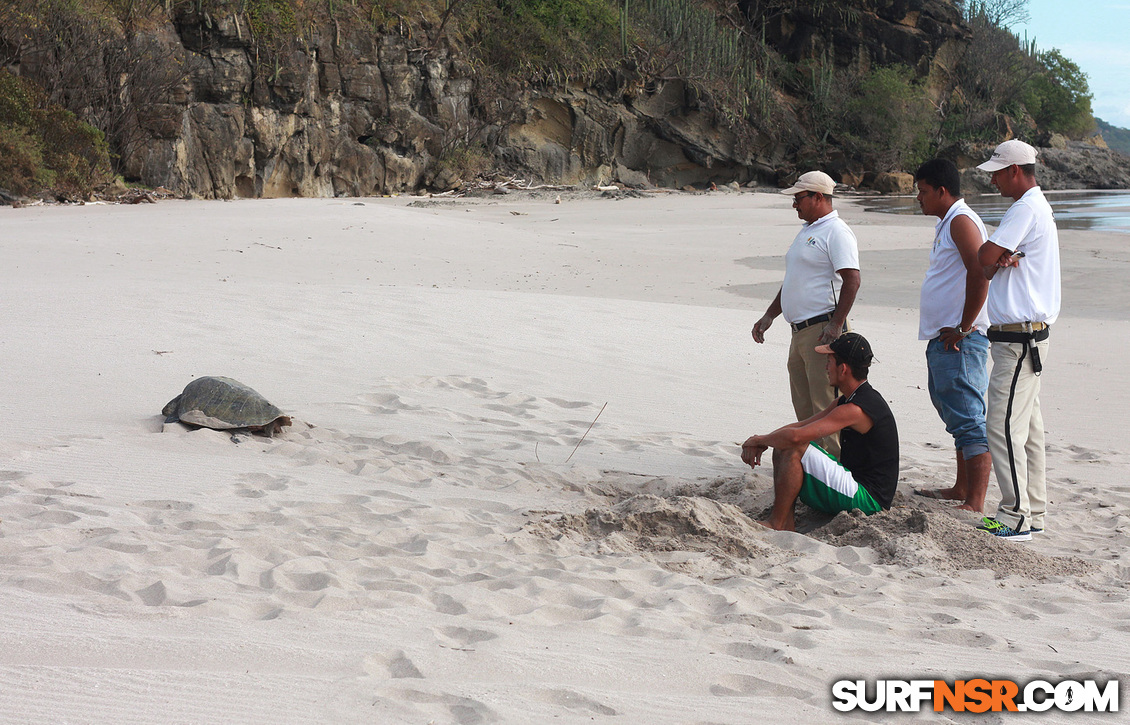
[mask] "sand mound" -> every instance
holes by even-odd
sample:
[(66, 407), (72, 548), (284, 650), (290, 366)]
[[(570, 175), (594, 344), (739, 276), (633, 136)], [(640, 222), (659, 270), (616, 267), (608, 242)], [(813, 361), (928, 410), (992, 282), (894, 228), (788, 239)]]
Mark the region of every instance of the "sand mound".
[(892, 509), (869, 517), (857, 511), (839, 513), (831, 522), (810, 532), (812, 537), (836, 546), (870, 547), (880, 555), (880, 562), (911, 568), (929, 568), (944, 572), (978, 569), (990, 569), (1001, 576), (1016, 575), (1034, 579), (1042, 579), (1055, 576), (1078, 576), (1095, 571), (1095, 565), (1074, 557), (1050, 557), (1013, 542), (1002, 541), (987, 535), (947, 514), (908, 509)]
[[(571, 542), (589, 554), (638, 553), (667, 567), (707, 579), (722, 574), (763, 572), (782, 558), (795, 554), (786, 543), (767, 538), (772, 534), (755, 522), (767, 515), (772, 493), (759, 478), (725, 477), (692, 481), (670, 477), (642, 477), (609, 472), (589, 490), (619, 501), (613, 505), (590, 508), (582, 514), (556, 514), (528, 524), (526, 532), (545, 539)], [(875, 563), (947, 574), (971, 570), (990, 570), (1000, 577), (1017, 576), (1037, 580), (1063, 576), (1075, 577), (1095, 572), (1098, 566), (1073, 556), (1050, 556), (1014, 542), (1001, 541), (976, 530), (967, 520), (956, 518), (954, 512), (924, 510), (904, 496), (899, 496), (894, 509), (870, 516), (850, 511), (831, 517), (798, 503), (797, 526), (809, 538), (836, 547), (859, 547), (875, 551)], [(711, 560), (708, 567), (690, 566), (697, 553)], [(684, 551), (685, 557), (672, 556)]]
[[(676, 552), (692, 552), (704, 555), (725, 568), (744, 569), (741, 562), (753, 559), (763, 559), (780, 552), (762, 540), (765, 531), (734, 505), (699, 497), (683, 496), (662, 497), (650, 494), (639, 494), (626, 499), (609, 508), (592, 508), (581, 514), (562, 514), (531, 523), (527, 528), (528, 533), (548, 539), (568, 539), (578, 543), (592, 543), (597, 554), (617, 553), (650, 554)], [(669, 568), (684, 570), (685, 559), (651, 556)]]

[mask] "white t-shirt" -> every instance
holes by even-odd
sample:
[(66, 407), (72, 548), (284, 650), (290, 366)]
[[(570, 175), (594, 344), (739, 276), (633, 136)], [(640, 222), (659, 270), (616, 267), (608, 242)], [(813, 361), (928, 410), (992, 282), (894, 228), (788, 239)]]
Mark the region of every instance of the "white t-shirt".
[(843, 281), (838, 269), (859, 269), (857, 239), (845, 222), (840, 219), (837, 211), (833, 211), (810, 224), (805, 224), (795, 238), (786, 255), (786, 269), (781, 291), (781, 304), (783, 316), (788, 323), (793, 324), (833, 311), (837, 303)]
[(996, 231), (990, 236), (990, 241), (1006, 249), (1026, 252), (1017, 267), (998, 269), (990, 283), (987, 302), (989, 317), (992, 324), (1005, 324), (1027, 322), (1039, 322), (1054, 323), (1060, 311), (1061, 296), (1060, 258), (1057, 230), (1051, 208), (1039, 187), (1033, 187), (1009, 208)]
[[(951, 223), (957, 216), (965, 215), (973, 221), (980, 233), (980, 243), (984, 242), (987, 236), (986, 229), (981, 219), (962, 199), (958, 199), (936, 226), (936, 232), (927, 272), (921, 289), (919, 340), (932, 340), (939, 335), (942, 328), (956, 328), (962, 321), (966, 297), (967, 269), (951, 234)], [(985, 332), (989, 325), (989, 317), (984, 304), (976, 317), (973, 327)], [(979, 264), (976, 273), (981, 275)]]

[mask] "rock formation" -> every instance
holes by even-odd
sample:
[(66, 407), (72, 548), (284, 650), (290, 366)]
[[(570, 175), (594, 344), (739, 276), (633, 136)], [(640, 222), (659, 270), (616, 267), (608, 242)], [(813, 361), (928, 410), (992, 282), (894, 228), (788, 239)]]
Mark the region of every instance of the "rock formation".
[[(574, 86), (527, 91), (518, 115), (505, 125), (486, 123), (477, 113), (474, 75), (469, 64), (442, 44), (423, 50), (400, 35), (344, 27), (320, 29), (310, 48), (294, 48), (270, 58), (256, 57), (251, 28), (237, 16), (213, 17), (188, 12), (144, 40), (189, 69), (184, 83), (166, 98), (137, 109), (147, 136), (123, 153), (126, 177), (195, 197), (270, 197), (390, 194), (427, 187), (446, 188), (458, 182), (444, 158), (473, 132), (489, 141), (494, 165), (536, 182), (572, 184), (620, 182), (632, 186), (774, 182), (789, 172), (797, 151), (787, 140), (747, 131), (741, 140), (680, 80), (640, 84), (629, 78), (604, 88)], [(794, 56), (833, 51), (837, 60), (905, 61), (931, 77), (943, 77), (963, 33), (953, 5), (941, 0), (903, 0), (884, 3), (856, 0), (852, 23), (832, 29), (787, 18), (778, 20), (778, 42)]]
[(783, 3), (778, 0), (739, 0), (739, 6), (748, 17), (763, 18), (766, 42), (791, 61), (826, 58), (842, 68), (857, 63), (885, 65), (900, 63), (915, 69), (920, 77), (928, 79), (933, 89), (940, 93), (947, 75), (954, 70), (970, 34), (962, 22), (960, 12), (951, 0), (850, 0), (846, 2), (815, 0), (808, 2)]
[[(458, 152), (471, 144), (489, 154), (488, 164), (534, 182), (567, 184), (618, 183), (630, 186), (667, 186), (786, 181), (809, 163), (798, 133), (766, 132), (747, 126), (735, 130), (682, 79), (646, 80), (625, 69), (604, 84), (541, 86), (524, 83), (502, 118), (485, 114), (485, 106), (503, 101), (484, 93), (466, 52), (443, 42), (421, 42), (400, 32), (334, 23), (310, 30), (302, 41), (265, 46), (257, 42), (247, 14), (217, 17), (182, 5), (173, 19), (132, 34), (128, 42), (166, 69), (183, 69), (156, 93), (128, 73), (102, 72), (104, 78), (122, 77), (121, 87), (105, 89), (103, 96), (131, 98), (132, 132), (120, 143), (121, 165), (127, 180), (165, 187), (180, 196), (203, 198), (374, 195), (449, 188), (459, 183)], [(941, 95), (962, 50), (966, 32), (951, 0), (859, 0), (786, 4), (745, 0), (738, 7), (765, 22), (767, 40), (789, 60), (831, 58), (837, 65), (905, 63)], [(848, 185), (864, 182), (863, 168), (831, 159), (825, 167)], [(20, 72), (35, 78), (51, 59), (27, 57)], [(892, 191), (905, 188), (905, 178), (883, 177)], [(800, 125), (795, 118), (775, 119), (784, 130)]]
[[(1065, 141), (1063, 148), (1041, 147), (1037, 159), (1037, 181), (1043, 190), (1094, 189), (1130, 189), (1130, 157), (1094, 143), (1073, 141)], [(975, 164), (989, 158), (993, 146), (985, 146), (975, 158), (967, 158), (964, 163), (958, 162), (963, 167), (962, 178), (963, 189), (988, 193), (997, 191), (989, 181), (990, 174), (976, 169)]]

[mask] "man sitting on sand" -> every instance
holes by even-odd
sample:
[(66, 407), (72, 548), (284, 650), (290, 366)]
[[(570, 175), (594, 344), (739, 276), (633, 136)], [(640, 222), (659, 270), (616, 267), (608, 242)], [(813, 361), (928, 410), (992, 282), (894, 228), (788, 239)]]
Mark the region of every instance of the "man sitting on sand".
[[(795, 504), (798, 497), (810, 507), (831, 514), (856, 508), (869, 515), (890, 507), (896, 489), (899, 467), (899, 444), (896, 423), (887, 402), (866, 380), (873, 355), (868, 341), (857, 333), (846, 333), (827, 344), (816, 347), (816, 352), (826, 355), (826, 370), (830, 384), (838, 388), (843, 394), (824, 410), (805, 420), (784, 426), (768, 434), (751, 436), (742, 446), (742, 460), (753, 468), (760, 464), (762, 453), (773, 447), (774, 503), (769, 519), (759, 523), (777, 530), (795, 530)], [(837, 460), (812, 441), (840, 432), (841, 456)]]

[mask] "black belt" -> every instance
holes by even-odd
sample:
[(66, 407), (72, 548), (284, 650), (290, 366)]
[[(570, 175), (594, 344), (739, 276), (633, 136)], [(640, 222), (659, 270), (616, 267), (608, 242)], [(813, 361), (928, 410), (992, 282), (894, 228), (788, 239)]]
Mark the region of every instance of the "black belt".
[(832, 317), (832, 313), (825, 313), (825, 314), (810, 318), (799, 323), (790, 323), (793, 332), (795, 333), (808, 327), (817, 324), (824, 323), (830, 321)]
[(1040, 359), (1039, 351), (1035, 343), (1048, 339), (1050, 334), (1050, 327), (1046, 326), (1042, 329), (1031, 332), (1021, 332), (994, 330), (991, 327), (987, 334), (988, 339), (993, 342), (1028, 344), (1034, 374), (1039, 375), (1042, 371), (1042, 363)]
[(1050, 334), (1050, 328), (1046, 327), (1042, 329), (1032, 332), (1024, 332), (1002, 331), (990, 329), (987, 333), (988, 339), (992, 342), (1025, 343), (1032, 341), (1038, 342), (1048, 339)]

